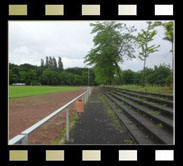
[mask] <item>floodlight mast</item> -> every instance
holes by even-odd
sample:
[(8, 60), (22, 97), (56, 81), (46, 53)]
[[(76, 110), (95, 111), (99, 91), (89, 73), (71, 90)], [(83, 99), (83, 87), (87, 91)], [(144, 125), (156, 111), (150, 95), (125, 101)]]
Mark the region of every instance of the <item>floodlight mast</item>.
[(89, 66), (88, 68), (88, 88), (89, 86)]

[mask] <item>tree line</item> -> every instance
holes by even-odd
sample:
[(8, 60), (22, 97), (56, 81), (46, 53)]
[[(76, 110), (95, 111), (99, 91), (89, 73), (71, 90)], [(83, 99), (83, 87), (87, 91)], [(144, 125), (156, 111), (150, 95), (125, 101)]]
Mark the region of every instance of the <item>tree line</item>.
[[(26, 83), (26, 85), (76, 85), (76, 86), (80, 85), (85, 86), (89, 84), (91, 86), (99, 85), (100, 84), (95, 81), (95, 74), (93, 68), (80, 68), (78, 67), (63, 69), (60, 71), (56, 69), (50, 69), (44, 66), (36, 66), (29, 64), (16, 65), (10, 63), (9, 66), (9, 83), (10, 85), (14, 83)], [(164, 65), (166, 64), (162, 64), (159, 66), (154, 66), (154, 68), (146, 68), (145, 73), (146, 77), (145, 80), (145, 84), (155, 85), (166, 86), (172, 85), (172, 72), (170, 66)], [(136, 71), (128, 70), (120, 70), (119, 73), (121, 82), (119, 82), (119, 78), (117, 74), (113, 76), (115, 77), (114, 78), (111, 83), (111, 84), (118, 85), (121, 83), (126, 85), (131, 84), (142, 85), (142, 78), (143, 70), (135, 72)], [(88, 78), (88, 70), (89, 72), (89, 81)]]
[[(54, 57), (46, 57), (46, 60), (41, 59), (41, 65), (37, 66), (29, 64), (24, 64), (18, 65), (9, 63), (9, 84), (11, 85), (15, 83), (24, 83), (27, 85), (74, 85), (78, 86), (80, 85), (84, 86), (88, 85), (88, 82), (93, 86), (97, 84), (95, 81), (95, 75), (93, 69), (89, 68), (80, 68), (78, 67), (63, 69), (63, 64), (60, 56), (58, 62), (58, 64)], [(89, 74), (89, 79), (88, 76), (88, 72)]]
[[(155, 65), (153, 69), (151, 68), (146, 68), (145, 70), (145, 74), (146, 76), (144, 82), (146, 85), (150, 85), (167, 86), (172, 86), (172, 72), (170, 66), (163, 64), (159, 65), (161, 66), (157, 66)], [(128, 70), (124, 70), (120, 72), (120, 75), (122, 82), (123, 85), (135, 84), (136, 85), (142, 85), (143, 79), (142, 81), (142, 76), (144, 73), (144, 71), (143, 70), (135, 72), (129, 69)], [(114, 76), (113, 84), (119, 85), (119, 80), (117, 76)]]

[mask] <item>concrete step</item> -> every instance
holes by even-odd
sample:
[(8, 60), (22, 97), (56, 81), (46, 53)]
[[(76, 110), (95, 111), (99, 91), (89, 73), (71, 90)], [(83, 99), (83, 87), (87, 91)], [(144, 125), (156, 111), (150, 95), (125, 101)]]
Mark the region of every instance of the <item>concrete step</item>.
[(171, 101), (173, 101), (173, 95), (165, 94), (156, 93), (148, 92), (139, 91), (126, 89), (122, 88), (116, 88), (114, 89), (119, 89), (127, 91), (141, 94), (146, 95), (155, 96), (156, 97), (165, 98)]
[(155, 138), (154, 142), (155, 141), (157, 141), (157, 144), (173, 144), (173, 136), (169, 133), (164, 130), (165, 129), (160, 128), (156, 125), (140, 114), (135, 111), (134, 110), (134, 109), (129, 108), (123, 104), (121, 104), (119, 100), (117, 100), (114, 96), (110, 95), (106, 95), (121, 108), (128, 117), (130, 119), (136, 124), (142, 127), (144, 131), (150, 135), (151, 135), (153, 139)]
[(137, 94), (139, 93), (130, 92), (120, 89), (115, 89), (115, 91), (122, 92), (125, 94), (136, 97), (147, 100), (148, 101), (163, 105), (167, 105), (165, 106), (173, 108), (173, 101), (166, 100), (159, 98), (152, 97), (145, 95)]
[(145, 108), (139, 104), (135, 103), (133, 103), (123, 97), (119, 97), (113, 93), (110, 94), (113, 94), (114, 97), (123, 102), (128, 106), (129, 106), (136, 110), (143, 115), (144, 115), (150, 119), (151, 120), (156, 122), (157, 123), (162, 123), (162, 124), (166, 130), (172, 134), (173, 134), (173, 120), (166, 117), (161, 114), (154, 114), (157, 113), (148, 108)]
[(151, 109), (156, 111), (160, 111), (161, 113), (162, 114), (163, 114), (168, 117), (172, 119), (173, 117), (173, 109), (168, 107), (165, 107), (154, 104), (151, 103), (146, 101), (142, 101), (136, 98), (132, 97), (129, 95), (124, 94), (121, 92), (115, 92), (115, 91), (112, 93), (118, 94), (116, 95), (124, 97), (130, 100), (145, 106)]
[(115, 106), (111, 103), (110, 99), (108, 99), (105, 95), (104, 97), (105, 101), (107, 102), (110, 107), (114, 112), (119, 119), (125, 127), (130, 134), (133, 139), (135, 143), (140, 144), (147, 144), (147, 145), (151, 144), (155, 144), (156, 142), (151, 139), (150, 138), (146, 133), (142, 131), (142, 128), (141, 128), (135, 124), (134, 124), (132, 120), (127, 117), (129, 116), (126, 116), (123, 112), (123, 114), (118, 111), (116, 107), (117, 106)]

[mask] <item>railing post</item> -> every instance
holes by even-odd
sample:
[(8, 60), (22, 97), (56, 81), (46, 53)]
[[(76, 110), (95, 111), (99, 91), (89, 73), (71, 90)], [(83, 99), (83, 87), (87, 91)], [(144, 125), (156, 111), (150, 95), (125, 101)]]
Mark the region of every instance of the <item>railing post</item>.
[(82, 97), (83, 105), (84, 103), (84, 94)]
[(89, 94), (90, 97), (90, 87), (88, 88)]
[(85, 103), (86, 105), (87, 97), (87, 93), (85, 93)]
[(83, 96), (84, 98), (84, 105), (86, 102), (86, 98), (85, 94), (86, 96), (86, 92)]
[(88, 102), (89, 95), (89, 91), (87, 91), (87, 100)]
[(21, 144), (28, 145), (28, 134), (24, 134), (23, 133), (24, 137), (21, 142)]
[(66, 109), (66, 140), (69, 141), (69, 105)]

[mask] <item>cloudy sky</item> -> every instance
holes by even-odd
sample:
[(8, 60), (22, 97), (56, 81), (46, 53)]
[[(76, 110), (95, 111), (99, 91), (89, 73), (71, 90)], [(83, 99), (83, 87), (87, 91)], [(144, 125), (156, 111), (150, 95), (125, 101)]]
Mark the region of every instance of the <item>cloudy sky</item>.
[[(9, 63), (20, 64), (29, 63), (35, 65), (40, 65), (40, 58), (45, 59), (46, 56), (51, 56), (56, 58), (61, 57), (65, 68), (72, 67), (86, 67), (86, 64), (83, 63), (85, 55), (90, 51), (93, 46), (93, 42), (92, 42), (94, 35), (90, 33), (91, 31), (90, 23), (96, 21), (9, 21)], [(171, 46), (170, 42), (161, 39), (164, 37), (164, 29), (161, 27), (157, 28), (158, 34), (157, 34), (153, 43), (161, 45), (158, 52), (153, 54), (148, 57), (147, 62), (147, 66), (152, 68), (156, 65), (164, 63), (171, 66), (171, 55), (168, 50), (171, 50)], [(135, 71), (141, 70), (143, 66), (143, 62), (138, 58), (131, 60), (125, 60), (125, 62), (120, 65), (123, 70), (128, 69)], [(146, 27), (146, 21), (120, 21), (123, 23), (127, 24), (127, 26), (133, 26), (133, 25), (137, 28), (137, 32)], [(138, 51), (136, 54), (138, 55)]]

